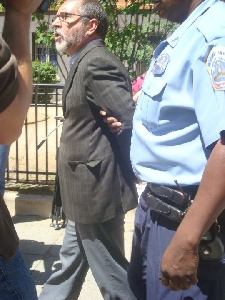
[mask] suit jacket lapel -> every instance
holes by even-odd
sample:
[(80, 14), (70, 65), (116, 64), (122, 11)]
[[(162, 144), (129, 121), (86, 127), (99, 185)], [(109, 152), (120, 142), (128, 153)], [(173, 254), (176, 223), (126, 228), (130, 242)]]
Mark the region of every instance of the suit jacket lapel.
[(94, 48), (99, 47), (104, 47), (104, 44), (102, 40), (96, 40), (86, 45), (81, 51), (79, 55), (72, 66), (69, 73), (67, 78), (65, 84), (62, 95), (62, 105), (64, 114), (65, 114), (66, 108), (66, 97), (71, 87), (73, 80), (74, 77), (77, 71), (77, 69), (81, 60)]

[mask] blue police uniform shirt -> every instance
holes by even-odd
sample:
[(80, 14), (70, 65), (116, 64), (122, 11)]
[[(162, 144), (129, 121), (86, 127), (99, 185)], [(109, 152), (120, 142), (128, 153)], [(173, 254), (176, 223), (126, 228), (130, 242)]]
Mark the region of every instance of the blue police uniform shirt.
[(174, 179), (181, 185), (199, 184), (208, 158), (212, 150), (212, 146), (220, 137), (220, 132), (225, 129), (225, 96), (224, 92), (225, 86), (225, 3), (218, 0), (204, 0), (168, 39), (160, 43), (154, 53), (152, 62), (146, 76), (134, 115), (131, 148), (131, 159), (134, 171), (137, 177), (144, 181), (170, 185), (175, 185)]

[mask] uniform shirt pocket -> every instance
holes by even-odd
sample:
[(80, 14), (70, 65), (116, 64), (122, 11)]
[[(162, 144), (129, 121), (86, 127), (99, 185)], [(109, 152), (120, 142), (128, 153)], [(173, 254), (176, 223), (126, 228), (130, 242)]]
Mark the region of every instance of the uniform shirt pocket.
[(163, 78), (159, 77), (154, 77), (152, 73), (151, 76), (150, 80), (146, 80), (142, 88), (142, 92), (140, 102), (142, 113), (143, 118), (142, 120), (144, 124), (152, 129), (156, 128), (158, 126), (160, 113), (161, 103), (164, 91), (167, 84), (167, 83)]

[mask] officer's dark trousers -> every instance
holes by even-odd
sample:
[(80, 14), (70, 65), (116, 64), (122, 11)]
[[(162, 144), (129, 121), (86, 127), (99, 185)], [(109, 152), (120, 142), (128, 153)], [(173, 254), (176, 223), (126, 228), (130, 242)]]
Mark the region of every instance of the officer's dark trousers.
[(136, 211), (135, 220), (135, 227), (130, 265), (128, 273), (129, 281), (132, 290), (139, 300), (191, 300), (225, 300), (225, 295), (224, 291), (225, 287), (225, 259), (220, 261), (208, 262), (204, 261), (199, 263), (198, 278), (198, 285), (194, 285), (188, 291), (172, 291), (161, 284), (160, 266), (163, 253), (171, 240), (177, 227), (177, 223), (155, 212), (150, 210), (145, 204), (145, 200), (141, 197)]

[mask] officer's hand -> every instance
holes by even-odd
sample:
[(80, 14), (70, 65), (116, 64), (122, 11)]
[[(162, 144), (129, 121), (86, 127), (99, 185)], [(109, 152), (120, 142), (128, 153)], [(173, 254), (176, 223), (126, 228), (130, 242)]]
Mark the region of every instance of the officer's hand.
[(103, 117), (103, 120), (107, 125), (112, 133), (116, 134), (117, 133), (121, 130), (122, 125), (120, 121), (119, 123), (118, 120), (116, 118), (107, 116), (106, 112), (102, 110), (100, 111), (100, 115), (104, 116)]
[(193, 285), (197, 284), (198, 280), (197, 279), (198, 255), (198, 248), (196, 245), (195, 249), (187, 249), (184, 241), (183, 243), (180, 239), (176, 239), (175, 235), (165, 252), (162, 259), (161, 268), (161, 278), (162, 284), (171, 289), (175, 291), (182, 290), (187, 290)]
[(44, 0), (4, 0), (5, 4), (6, 10), (11, 10), (15, 11), (24, 15), (30, 15), (36, 11), (36, 10), (42, 2)]

